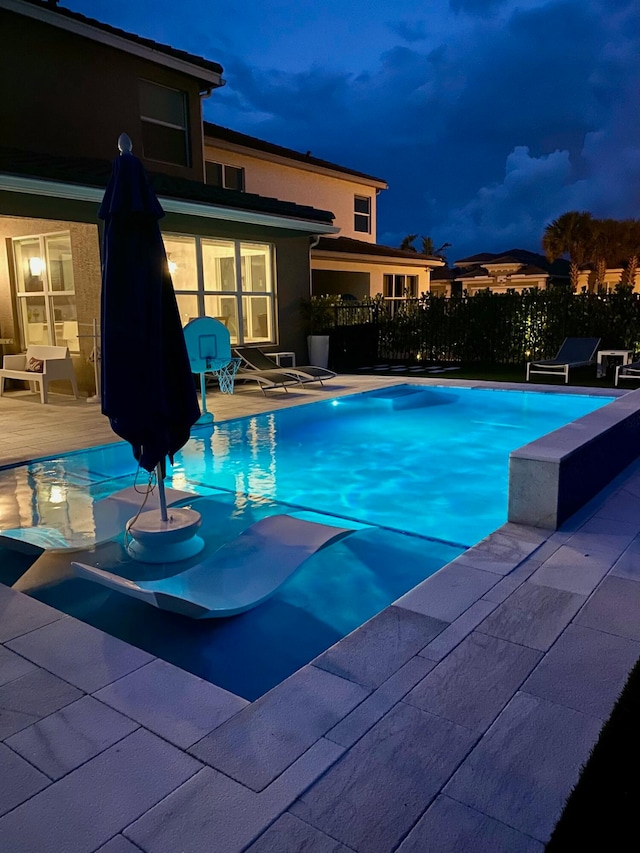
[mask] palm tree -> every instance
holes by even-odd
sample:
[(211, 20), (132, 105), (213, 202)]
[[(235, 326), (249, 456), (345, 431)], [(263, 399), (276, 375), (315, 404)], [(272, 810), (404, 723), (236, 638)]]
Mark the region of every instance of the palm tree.
[[(451, 247), (450, 243), (446, 242), (436, 249), (433, 241), (431, 237), (421, 236), (421, 247), (420, 252), (424, 254), (431, 255), (440, 256), (446, 248)], [(399, 248), (405, 251), (419, 252), (413, 244), (419, 235), (416, 234), (409, 234), (403, 238)]]
[(417, 249), (412, 245), (418, 236), (417, 234), (409, 234), (403, 238), (399, 248), (402, 250), (407, 251), (417, 252)]
[(593, 219), (591, 225), (590, 256), (589, 260), (593, 262), (596, 272), (595, 289), (599, 290), (605, 288), (605, 275), (607, 269), (617, 267), (622, 264), (625, 255), (624, 244), (625, 235), (623, 223), (617, 220), (609, 219)]
[(625, 285), (633, 288), (639, 263), (640, 247), (640, 220), (633, 220), (625, 220), (622, 224), (624, 232), (623, 240), (624, 248), (624, 256), (626, 260), (625, 272), (622, 280)]
[(435, 248), (434, 243), (431, 237), (422, 236), (422, 246), (421, 250), (423, 254), (438, 256), (441, 256), (445, 249), (453, 245), (448, 242), (443, 243), (439, 248)]
[(542, 241), (542, 246), (548, 260), (552, 262), (565, 255), (569, 255), (570, 265), (570, 277), (572, 290), (577, 291), (580, 267), (589, 260), (591, 255), (592, 225), (593, 221), (590, 213), (584, 212), (570, 211), (553, 220), (545, 229)]

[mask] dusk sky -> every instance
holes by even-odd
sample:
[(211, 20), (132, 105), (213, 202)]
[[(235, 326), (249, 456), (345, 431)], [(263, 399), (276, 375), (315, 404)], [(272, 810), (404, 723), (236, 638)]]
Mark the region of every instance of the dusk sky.
[(389, 187), (378, 200), (378, 242), (396, 247), (408, 232), (431, 236), (435, 245), (450, 242), (449, 261), (477, 252), (522, 248), (539, 252), (544, 226), (567, 210), (587, 210), (597, 217), (640, 218), (640, 3), (636, 0), (384, 0), (245, 0), (217, 5), (207, 0), (61, 0), (61, 5), (138, 34), (220, 62), (227, 84), (204, 103), (205, 119), (387, 180)]

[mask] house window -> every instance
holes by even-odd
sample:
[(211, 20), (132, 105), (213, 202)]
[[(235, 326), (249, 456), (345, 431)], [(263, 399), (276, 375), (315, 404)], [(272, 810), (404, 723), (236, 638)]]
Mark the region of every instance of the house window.
[(270, 244), (204, 237), (163, 235), (175, 292), (183, 325), (199, 316), (211, 316), (223, 322), (230, 332), (232, 344), (261, 343), (275, 342), (275, 303), (273, 261), (273, 248)]
[(17, 311), (23, 348), (36, 344), (67, 346), (71, 352), (79, 352), (78, 329), (70, 235), (67, 231), (53, 234), (32, 236), (12, 239), (15, 270)]
[(354, 199), (354, 229), (356, 232), (371, 233), (371, 201), (370, 197), (364, 197), (356, 195)]
[(147, 159), (185, 166), (190, 165), (187, 125), (187, 93), (144, 80), (139, 80), (139, 99), (142, 128), (143, 152)]
[(205, 161), (206, 183), (212, 185), (244, 192), (245, 188), (245, 171), (243, 167), (237, 167), (211, 161)]
[(416, 298), (418, 294), (418, 276), (412, 275), (399, 275), (385, 274), (383, 277), (383, 295), (385, 299), (393, 299)]

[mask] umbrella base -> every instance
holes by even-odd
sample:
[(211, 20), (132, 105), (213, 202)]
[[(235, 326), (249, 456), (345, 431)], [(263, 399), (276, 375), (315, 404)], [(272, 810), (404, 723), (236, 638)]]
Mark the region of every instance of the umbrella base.
[(201, 523), (201, 514), (188, 508), (169, 508), (167, 520), (162, 520), (161, 510), (152, 510), (142, 513), (127, 524), (127, 531), (132, 538), (125, 547), (130, 557), (141, 562), (154, 563), (171, 563), (187, 559), (203, 551), (205, 543), (196, 533)]

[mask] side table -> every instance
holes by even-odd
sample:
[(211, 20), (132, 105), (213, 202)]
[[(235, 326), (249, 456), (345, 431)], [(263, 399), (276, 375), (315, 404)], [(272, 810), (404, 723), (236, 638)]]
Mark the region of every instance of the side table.
[[(277, 362), (278, 366), (287, 367), (296, 367), (296, 359), (295, 352), (289, 351), (283, 351), (281, 352), (269, 353), (270, 357), (271, 357)], [(288, 359), (289, 363), (282, 364), (282, 359)]]
[(606, 373), (607, 360), (611, 357), (621, 358), (623, 366), (624, 365), (631, 363), (634, 352), (634, 350), (622, 349), (607, 349), (603, 350), (599, 350), (597, 354), (597, 378), (602, 378)]

